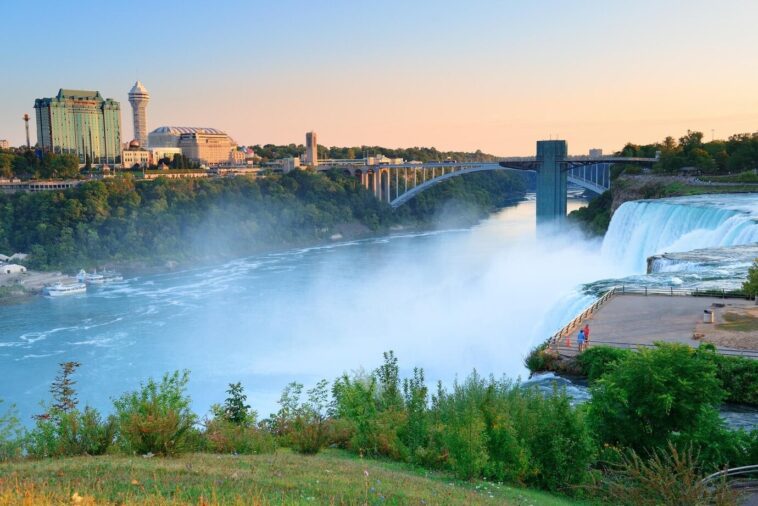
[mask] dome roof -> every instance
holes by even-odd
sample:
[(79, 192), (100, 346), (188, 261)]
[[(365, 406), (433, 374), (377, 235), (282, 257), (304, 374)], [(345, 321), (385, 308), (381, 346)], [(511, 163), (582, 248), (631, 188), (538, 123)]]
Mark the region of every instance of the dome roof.
[(140, 144), (139, 140), (135, 139), (134, 139), (129, 142), (129, 148), (131, 149), (135, 149), (140, 148)]
[(161, 126), (150, 132), (157, 134), (167, 134), (176, 135), (194, 133), (216, 134), (223, 135), (227, 135), (223, 131), (214, 128), (198, 127), (163, 126)]
[(138, 79), (134, 85), (131, 90), (130, 89), (129, 95), (141, 95), (148, 96), (149, 98), (149, 93), (142, 83)]

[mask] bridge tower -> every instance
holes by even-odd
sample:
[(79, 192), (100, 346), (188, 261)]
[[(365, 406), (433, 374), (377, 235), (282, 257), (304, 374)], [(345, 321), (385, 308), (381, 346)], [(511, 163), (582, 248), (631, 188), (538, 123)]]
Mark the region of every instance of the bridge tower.
[(567, 154), (567, 144), (565, 140), (543, 140), (537, 142), (537, 154), (536, 159), (539, 165), (537, 172), (537, 223), (559, 222), (565, 219), (567, 211), (567, 175), (563, 167)]

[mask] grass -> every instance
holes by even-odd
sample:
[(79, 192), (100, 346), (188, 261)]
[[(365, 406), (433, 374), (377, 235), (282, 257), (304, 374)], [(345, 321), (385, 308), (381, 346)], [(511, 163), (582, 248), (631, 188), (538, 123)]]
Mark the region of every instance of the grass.
[(741, 332), (758, 331), (758, 318), (747, 314), (740, 314), (733, 312), (727, 312), (722, 315), (725, 322), (718, 325), (718, 328), (721, 329)]
[(676, 182), (665, 185), (663, 196), (669, 197), (674, 196), (682, 196), (708, 194), (731, 193), (753, 193), (758, 192), (758, 187), (754, 185), (724, 186), (693, 185)]
[(66, 458), (0, 464), (0, 506), (46, 504), (119, 505), (200, 505), (339, 504), (394, 505), (407, 504), (430, 505), (562, 505), (581, 504), (573, 500), (541, 492), (485, 482), (459, 482), (444, 473), (432, 472), (398, 463), (362, 459), (341, 450), (328, 450), (316, 456), (300, 456), (285, 449), (270, 455), (246, 456), (192, 454), (173, 459), (115, 456)]

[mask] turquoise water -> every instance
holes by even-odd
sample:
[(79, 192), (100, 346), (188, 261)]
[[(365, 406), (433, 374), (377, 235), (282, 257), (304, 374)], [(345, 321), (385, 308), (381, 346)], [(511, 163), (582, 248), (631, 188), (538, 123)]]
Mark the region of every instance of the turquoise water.
[[(476, 369), (479, 373), (526, 377), (522, 361), (529, 348), (547, 338), (593, 300), (591, 281), (605, 285), (621, 278), (641, 283), (665, 283), (671, 273), (645, 276), (623, 247), (611, 244), (585, 240), (577, 233), (535, 235), (534, 200), (526, 200), (469, 229), (416, 233), (248, 257), (221, 264), (128, 279), (118, 284), (90, 289), (86, 295), (54, 299), (36, 298), (29, 303), (0, 306), (0, 399), (17, 405), (26, 423), (39, 408), (61, 361), (74, 360), (83, 363), (76, 376), (81, 402), (109, 412), (112, 398), (148, 379), (176, 369), (191, 370), (190, 391), (196, 413), (205, 414), (211, 404), (224, 400), (227, 383), (241, 381), (253, 406), (263, 417), (274, 411), (281, 389), (293, 379), (308, 384), (380, 365), (382, 351), (395, 350), (405, 374), (415, 366), (424, 367), (429, 385), (439, 380), (448, 384)], [(661, 220), (680, 219), (692, 202), (684, 201), (681, 209), (668, 213), (653, 209), (629, 209), (622, 214), (628, 237), (659, 238), (647, 232), (651, 212)], [(720, 221), (704, 217), (700, 208), (691, 214), (698, 219), (668, 238), (681, 246), (689, 233), (698, 248), (710, 246), (697, 227), (718, 230)], [(625, 242), (623, 229), (612, 225), (613, 237)], [(713, 211), (734, 222), (733, 213), (725, 213), (716, 204)], [(740, 217), (741, 237), (751, 237)], [(729, 247), (717, 237), (714, 246)], [(634, 246), (647, 253), (650, 244)], [(733, 278), (742, 272), (728, 271)]]

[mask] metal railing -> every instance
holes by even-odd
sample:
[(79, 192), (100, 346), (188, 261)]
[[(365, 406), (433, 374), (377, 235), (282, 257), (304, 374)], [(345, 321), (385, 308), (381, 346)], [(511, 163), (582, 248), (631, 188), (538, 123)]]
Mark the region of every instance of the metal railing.
[(670, 287), (668, 289), (664, 288), (632, 287), (627, 287), (623, 286), (615, 287), (617, 295), (633, 294), (634, 295), (658, 295), (708, 297), (749, 299), (752, 298), (744, 292), (740, 290), (710, 289), (705, 290), (699, 289), (689, 290), (691, 289), (681, 289)]
[(704, 478), (701, 483), (706, 486), (711, 487), (719, 481), (726, 480), (730, 482), (730, 488), (742, 491), (758, 491), (758, 465), (749, 465), (720, 471), (712, 474)]
[(559, 342), (564, 336), (571, 334), (576, 327), (584, 320), (593, 314), (605, 303), (609, 300), (617, 293), (618, 287), (614, 287), (609, 290), (592, 304), (586, 308), (577, 316), (548, 339), (548, 346), (553, 346)]

